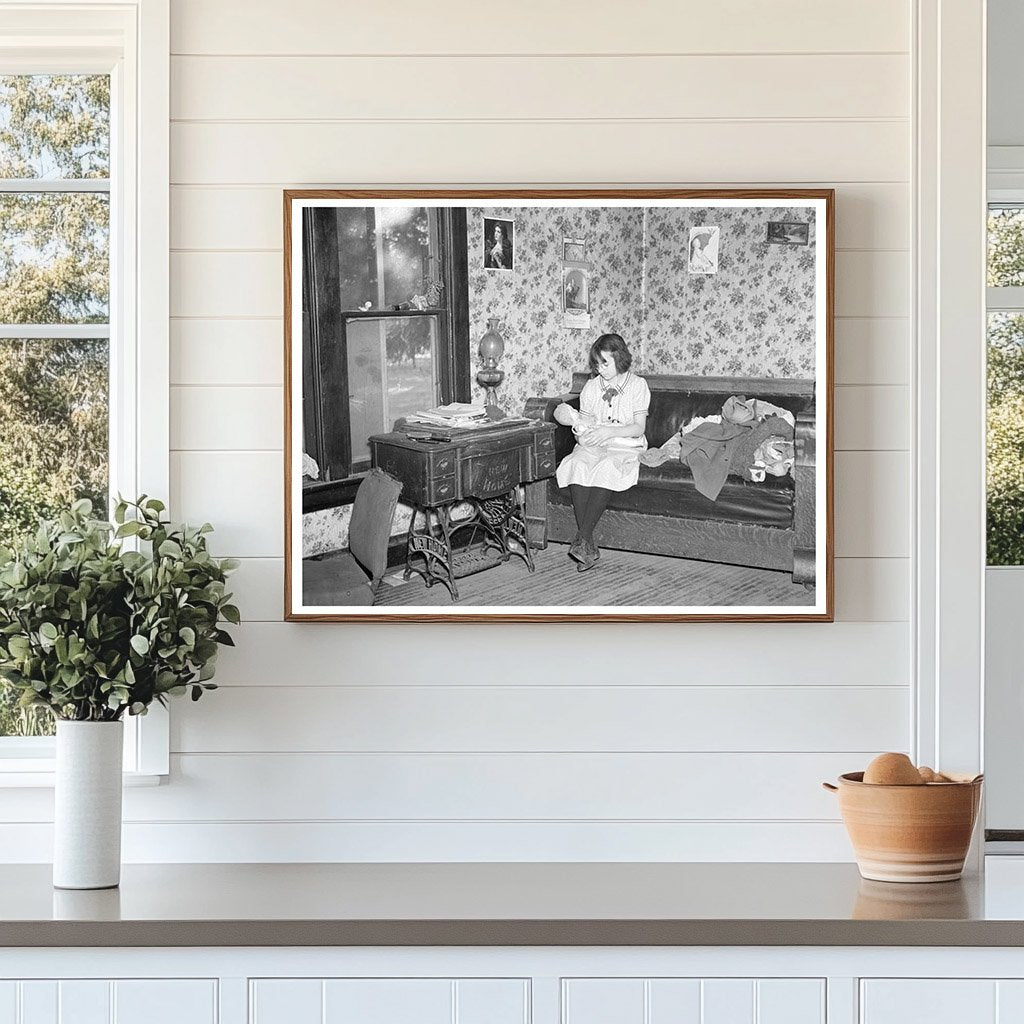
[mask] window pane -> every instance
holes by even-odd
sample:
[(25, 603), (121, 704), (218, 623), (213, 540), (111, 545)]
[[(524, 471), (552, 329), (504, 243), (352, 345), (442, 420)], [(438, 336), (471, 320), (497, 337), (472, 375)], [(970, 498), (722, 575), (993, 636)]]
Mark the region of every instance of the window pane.
[(0, 323), (25, 324), (68, 323), (105, 323), (108, 318), (109, 290), (109, 196), (103, 193), (0, 193), (0, 223), (4, 226), (0, 242)]
[(426, 296), (431, 280), (438, 277), (437, 250), (433, 211), (424, 208), (402, 207), (381, 207), (377, 208), (338, 208), (339, 276), (342, 310), (393, 308), (397, 307), (414, 308), (414, 296)]
[(988, 222), (988, 286), (993, 287), (1024, 286), (1024, 207), (1015, 206), (989, 207)]
[(414, 295), (424, 295), (431, 276), (431, 235), (429, 211), (424, 208), (387, 207), (377, 210), (379, 227), (382, 237), (382, 253), (385, 307), (395, 306), (411, 301)]
[(372, 434), (390, 431), (397, 418), (433, 407), (436, 403), (436, 349), (439, 327), (436, 316), (349, 320), (346, 333), (353, 474), (369, 469), (370, 454), (367, 439)]
[(989, 565), (1024, 565), (1024, 314), (992, 313), (988, 317), (988, 426), (987, 449), (987, 559)]
[(36, 178), (50, 180), (66, 178), (109, 178), (110, 124), (110, 79), (104, 75), (0, 75), (0, 178)]
[[(8, 545), (33, 527), (39, 517), (49, 517), (78, 497), (90, 497), (99, 516), (106, 515), (108, 463), (108, 350), (107, 340), (28, 340), (0, 339), (0, 544)], [(50, 714), (17, 709), (17, 695), (0, 681), (0, 735), (52, 735), (53, 728)]]

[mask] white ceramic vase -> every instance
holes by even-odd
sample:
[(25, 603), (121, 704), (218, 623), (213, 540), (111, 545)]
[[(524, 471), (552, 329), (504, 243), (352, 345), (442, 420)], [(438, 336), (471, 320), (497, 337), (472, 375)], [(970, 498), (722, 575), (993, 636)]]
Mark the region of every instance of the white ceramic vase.
[(123, 722), (58, 721), (56, 728), (56, 775), (53, 885), (58, 888), (75, 889), (111, 888), (119, 885), (121, 853)]

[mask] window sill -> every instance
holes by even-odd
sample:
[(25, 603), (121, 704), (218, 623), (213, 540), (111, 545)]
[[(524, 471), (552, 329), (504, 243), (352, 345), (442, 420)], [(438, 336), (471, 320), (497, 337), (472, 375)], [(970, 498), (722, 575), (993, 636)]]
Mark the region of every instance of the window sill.
[[(26, 764), (22, 768), (22, 763), (8, 762), (0, 766), (0, 789), (11, 788), (53, 788), (55, 784), (55, 771), (51, 765), (41, 764), (38, 759), (30, 764)], [(164, 785), (169, 779), (169, 775), (163, 774), (136, 772), (123, 772), (123, 786), (132, 788)]]

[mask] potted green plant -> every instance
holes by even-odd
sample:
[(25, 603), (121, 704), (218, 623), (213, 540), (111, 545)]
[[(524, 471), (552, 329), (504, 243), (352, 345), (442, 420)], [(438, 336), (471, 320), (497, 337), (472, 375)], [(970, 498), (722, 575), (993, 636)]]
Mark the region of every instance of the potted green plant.
[(46, 706), (56, 718), (57, 758), (55, 809), (54, 885), (61, 888), (107, 888), (119, 884), (120, 862), (123, 716), (145, 714), (154, 700), (165, 706), (169, 696), (189, 694), (196, 701), (211, 684), (219, 645), (234, 645), (222, 623), (239, 623), (239, 613), (226, 590), (226, 575), (239, 565), (235, 560), (214, 558), (207, 549), (208, 523), (196, 528), (167, 522), (163, 502), (144, 496), (135, 501), (118, 501), (112, 524), (94, 518), (89, 501), (79, 501), (0, 554), (0, 676), (19, 691), (22, 707)]

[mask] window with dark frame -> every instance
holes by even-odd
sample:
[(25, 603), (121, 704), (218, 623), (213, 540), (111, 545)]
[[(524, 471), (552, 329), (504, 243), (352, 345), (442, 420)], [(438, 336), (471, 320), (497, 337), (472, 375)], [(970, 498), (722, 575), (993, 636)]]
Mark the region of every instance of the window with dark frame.
[(306, 512), (352, 502), (359, 480), (370, 468), (368, 437), (390, 430), (399, 417), (442, 403), (469, 399), (468, 291), (465, 210), (393, 205), (385, 207), (314, 207), (303, 210), (302, 380), (303, 408), (303, 508)]

